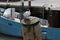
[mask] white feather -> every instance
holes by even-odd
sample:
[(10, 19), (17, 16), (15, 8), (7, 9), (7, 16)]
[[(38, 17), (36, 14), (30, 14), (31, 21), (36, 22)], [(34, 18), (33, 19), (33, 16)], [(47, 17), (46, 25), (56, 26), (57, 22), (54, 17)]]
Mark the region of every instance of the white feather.
[(25, 18), (30, 18), (28, 17), (32, 14), (31, 13), (30, 11), (26, 11), (23, 15)]

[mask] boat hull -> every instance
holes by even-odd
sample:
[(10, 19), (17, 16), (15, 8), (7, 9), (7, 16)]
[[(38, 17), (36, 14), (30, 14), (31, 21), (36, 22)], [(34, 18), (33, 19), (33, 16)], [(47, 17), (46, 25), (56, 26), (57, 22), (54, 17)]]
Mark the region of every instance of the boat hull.
[[(22, 36), (22, 23), (18, 23), (10, 20), (5, 19), (5, 18), (0, 17), (0, 33), (2, 33), (15, 36)], [(43, 36), (47, 36), (45, 38), (46, 38), (49, 40), (60, 40), (60, 28), (49, 28), (41, 27), (42, 34), (43, 40), (44, 38)], [(46, 33), (48, 34), (44, 34), (44, 32)]]
[(22, 36), (22, 24), (20, 23), (15, 22), (10, 20), (8, 20), (2, 17), (0, 17), (0, 32), (5, 34), (17, 36)]

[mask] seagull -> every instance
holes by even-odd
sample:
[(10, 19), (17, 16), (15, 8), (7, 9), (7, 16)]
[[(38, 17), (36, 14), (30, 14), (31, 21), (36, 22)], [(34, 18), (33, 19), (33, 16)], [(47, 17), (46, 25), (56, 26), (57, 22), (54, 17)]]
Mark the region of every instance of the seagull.
[(26, 10), (28, 11), (24, 12), (23, 16), (25, 17), (23, 18), (29, 19), (29, 17), (31, 14), (30, 10)]

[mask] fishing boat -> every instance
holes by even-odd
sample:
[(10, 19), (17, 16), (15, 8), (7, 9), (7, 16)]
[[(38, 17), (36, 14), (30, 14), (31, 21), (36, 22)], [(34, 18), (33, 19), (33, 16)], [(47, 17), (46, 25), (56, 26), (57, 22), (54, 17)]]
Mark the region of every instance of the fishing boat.
[[(22, 36), (22, 23), (20, 22), (20, 18), (19, 20), (20, 16), (20, 13), (16, 12), (15, 13), (15, 8), (7, 8), (7, 10), (6, 8), (2, 14), (1, 12), (0, 19), (0, 32), (5, 34), (17, 36)], [(7, 4), (8, 6), (8, 1), (10, 0), (7, 0)], [(21, 4), (23, 5), (25, 4)], [(19, 15), (19, 17), (17, 16)], [(22, 7), (23, 7), (24, 6), (22, 6)], [(21, 10), (22, 10), (22, 9), (21, 8)], [(22, 13), (22, 12), (21, 11), (21, 13)]]
[[(20, 19), (17, 18), (12, 19), (10, 18), (11, 15), (9, 15), (9, 11), (11, 13), (10, 9), (11, 10), (11, 8), (6, 9), (2, 16), (0, 16), (0, 31), (1, 33), (10, 34), (10, 35), (17, 35), (17, 36), (21, 36), (22, 35), (22, 24), (20, 23)], [(16, 14), (17, 12), (15, 12)], [(7, 18), (9, 16), (9, 18)], [(8, 14), (7, 13), (8, 13)], [(14, 13), (13, 14), (14, 14)], [(6, 14), (7, 14), (7, 15)], [(13, 15), (14, 16), (14, 15)], [(15, 20), (15, 21), (14, 21)], [(20, 34), (21, 33), (21, 34)]]

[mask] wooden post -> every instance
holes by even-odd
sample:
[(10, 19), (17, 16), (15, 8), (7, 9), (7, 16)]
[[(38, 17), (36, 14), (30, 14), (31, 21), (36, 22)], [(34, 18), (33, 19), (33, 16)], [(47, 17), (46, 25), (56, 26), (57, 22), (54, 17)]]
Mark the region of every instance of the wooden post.
[(24, 40), (42, 40), (41, 32), (40, 28), (41, 30), (41, 28), (39, 24), (39, 18), (35, 17), (31, 17), (28, 21), (28, 19), (24, 20), (25, 19), (22, 20), (23, 26), (23, 34)]

